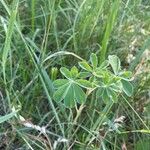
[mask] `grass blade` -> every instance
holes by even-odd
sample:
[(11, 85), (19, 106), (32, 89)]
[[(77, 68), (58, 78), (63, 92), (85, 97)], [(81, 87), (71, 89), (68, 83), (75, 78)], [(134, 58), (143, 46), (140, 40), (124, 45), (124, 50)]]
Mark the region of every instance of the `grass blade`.
[(13, 111), (15, 112), (12, 112), (4, 116), (0, 116), (0, 124), (8, 120), (16, 115), (17, 111)]
[(104, 37), (102, 41), (102, 47), (100, 53), (99, 59), (100, 65), (105, 59), (107, 48), (108, 42), (112, 31), (116, 20), (117, 14), (119, 7), (119, 2), (121, 1), (117, 0), (113, 3), (112, 8), (110, 12), (110, 15), (109, 15), (107, 23), (105, 32)]

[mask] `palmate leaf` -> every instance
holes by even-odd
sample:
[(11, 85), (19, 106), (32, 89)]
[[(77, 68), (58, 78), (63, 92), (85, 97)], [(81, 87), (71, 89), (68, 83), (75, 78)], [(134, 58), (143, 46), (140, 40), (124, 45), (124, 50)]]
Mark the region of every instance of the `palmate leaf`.
[(118, 100), (118, 97), (115, 91), (110, 87), (99, 87), (96, 93), (97, 98), (101, 97), (103, 100), (105, 104), (106, 102), (106, 104), (110, 102), (111, 101), (115, 102), (116, 104)]
[(53, 97), (56, 102), (61, 102), (64, 98), (66, 96), (67, 92), (69, 89), (68, 90), (69, 84), (69, 83), (66, 84), (58, 88), (58, 90), (54, 93)]
[(54, 93), (53, 97), (56, 102), (60, 102), (64, 100), (64, 102), (65, 106), (70, 108), (75, 107), (76, 103), (82, 104), (84, 103), (86, 99), (86, 95), (80, 86), (76, 84), (76, 83), (69, 80), (63, 79), (59, 79), (54, 82), (54, 85), (57, 89)]

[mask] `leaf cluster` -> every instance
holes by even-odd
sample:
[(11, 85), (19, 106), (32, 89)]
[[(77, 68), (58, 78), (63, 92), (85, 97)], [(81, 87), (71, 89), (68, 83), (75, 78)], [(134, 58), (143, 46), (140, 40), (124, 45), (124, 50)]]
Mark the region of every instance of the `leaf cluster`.
[(123, 93), (124, 92), (127, 96), (131, 96), (133, 92), (133, 87), (131, 83), (130, 82), (132, 74), (131, 72), (121, 70), (121, 66), (120, 59), (115, 55), (110, 55), (108, 56), (108, 60), (105, 60), (99, 67), (98, 59), (96, 55), (97, 54), (91, 53), (89, 62), (85, 60), (82, 61), (78, 63), (79, 70), (76, 66), (75, 66), (70, 69), (70, 70), (64, 67), (61, 67), (60, 70), (61, 74), (66, 78), (64, 79), (58, 79), (54, 81), (54, 86), (56, 90), (54, 93), (53, 97), (56, 102), (60, 102), (63, 101), (65, 105), (65, 106), (70, 108), (75, 107), (77, 103), (82, 104), (84, 104), (86, 100), (88, 95), (86, 91), (96, 91), (96, 97), (102, 99), (106, 104), (111, 101), (116, 102), (114, 103), (118, 102), (118, 95)]

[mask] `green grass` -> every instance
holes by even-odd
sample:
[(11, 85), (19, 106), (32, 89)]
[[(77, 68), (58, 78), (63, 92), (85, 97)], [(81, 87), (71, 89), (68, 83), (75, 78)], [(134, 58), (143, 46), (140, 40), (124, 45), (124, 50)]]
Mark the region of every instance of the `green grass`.
[[(1, 0), (0, 5), (0, 100), (0, 149), (31, 149), (36, 150), (63, 149), (96, 150), (100, 149), (117, 150), (121, 150), (121, 146), (126, 145), (127, 149), (144, 150), (148, 150), (150, 127), (149, 117), (150, 109), (149, 97), (150, 83), (150, 69), (149, 54), (150, 44), (149, 40), (150, 32), (150, 21), (149, 17), (150, 13), (150, 4), (149, 0), (95, 0), (32, 0), (33, 1), (25, 0)], [(82, 60), (89, 60), (90, 53), (97, 53), (99, 65), (112, 54), (117, 55), (121, 60), (122, 69), (132, 70), (133, 76), (134, 93), (130, 98), (124, 95), (120, 96), (118, 102), (105, 105), (101, 98), (96, 98), (96, 92), (89, 94), (85, 104), (78, 105), (74, 108), (68, 108), (62, 103), (56, 103), (53, 98), (54, 88), (53, 81), (63, 77), (59, 69), (62, 67), (70, 68), (74, 66), (78, 66), (78, 62)], [(114, 120), (124, 115), (126, 118), (118, 130), (111, 131), (109, 130), (115, 127)], [(136, 58), (128, 62), (127, 58), (130, 54)], [(46, 133), (40, 133), (41, 128), (46, 126)], [(21, 116), (26, 120), (20, 120)], [(31, 127), (25, 123), (30, 123)]]

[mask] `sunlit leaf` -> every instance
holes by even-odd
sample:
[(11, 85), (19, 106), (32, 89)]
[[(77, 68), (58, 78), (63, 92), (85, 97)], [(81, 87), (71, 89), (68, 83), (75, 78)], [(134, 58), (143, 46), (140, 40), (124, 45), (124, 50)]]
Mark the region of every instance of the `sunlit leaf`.
[(90, 72), (92, 71), (92, 69), (89, 64), (85, 61), (81, 61), (83, 62), (79, 62), (79, 66), (83, 69)]
[(96, 55), (97, 54), (92, 53), (90, 56), (90, 60), (93, 67), (94, 68), (96, 68), (98, 64), (98, 59)]
[(87, 72), (80, 72), (78, 77), (81, 78), (86, 78), (91, 76), (91, 73)]
[(65, 77), (69, 79), (72, 78), (70, 71), (66, 68), (65, 67), (61, 67), (60, 70), (60, 71)]
[(93, 87), (91, 82), (87, 80), (82, 79), (78, 79), (77, 81), (76, 79), (77, 85), (78, 83), (81, 87), (88, 88), (92, 88)]
[(120, 59), (115, 55), (109, 55), (108, 57), (110, 65), (111, 65), (113, 70), (116, 76), (117, 75), (118, 75), (119, 70), (121, 69), (120, 66)]
[(79, 77), (78, 76), (78, 71), (77, 66), (76, 68), (75, 66), (71, 68), (71, 74), (73, 78)]
[(54, 81), (53, 84), (55, 88), (59, 88), (59, 87), (64, 85), (68, 83), (69, 81), (66, 79), (58, 79)]

